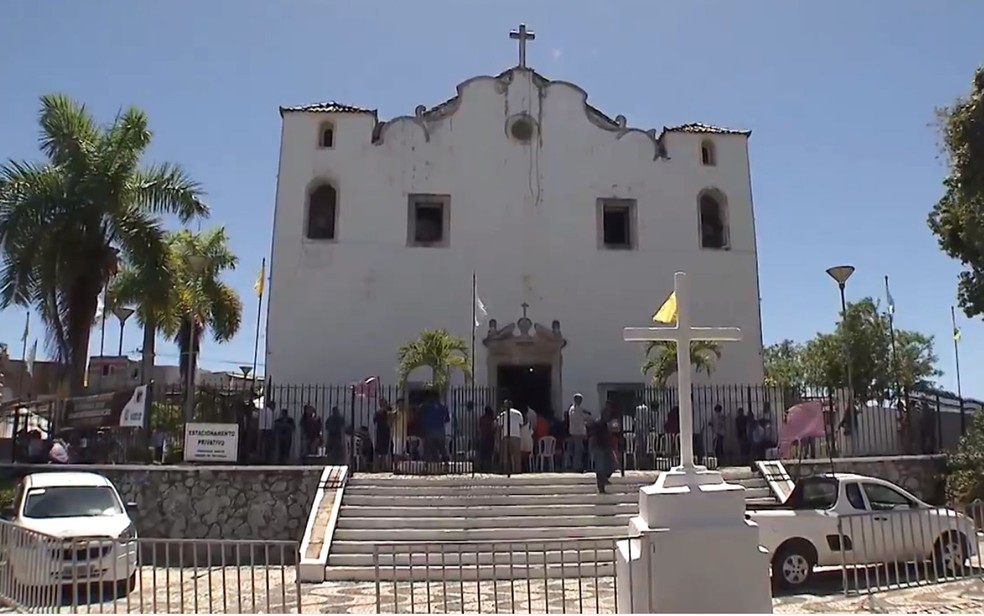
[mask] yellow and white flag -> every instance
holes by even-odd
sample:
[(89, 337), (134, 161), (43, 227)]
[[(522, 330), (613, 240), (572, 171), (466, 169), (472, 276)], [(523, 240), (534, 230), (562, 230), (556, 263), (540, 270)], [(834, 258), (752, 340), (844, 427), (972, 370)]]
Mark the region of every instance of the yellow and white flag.
[(666, 323), (668, 324), (677, 322), (677, 303), (675, 293), (674, 291), (656, 312), (651, 319), (655, 322)]
[(261, 268), (254, 284), (254, 290), (257, 296), (258, 297), (262, 298), (264, 292), (265, 284), (265, 258), (261, 264)]

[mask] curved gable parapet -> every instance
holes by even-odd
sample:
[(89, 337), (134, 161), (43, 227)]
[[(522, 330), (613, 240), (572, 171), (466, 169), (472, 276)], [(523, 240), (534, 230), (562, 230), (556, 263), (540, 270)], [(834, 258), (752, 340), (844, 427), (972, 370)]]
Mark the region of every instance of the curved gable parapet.
[(497, 93), (504, 93), (513, 80), (516, 71), (529, 71), (532, 81), (542, 93), (553, 87), (566, 87), (580, 95), (586, 119), (595, 127), (616, 134), (616, 140), (620, 140), (627, 135), (633, 133), (641, 134), (651, 141), (654, 149), (653, 160), (668, 159), (666, 149), (662, 138), (666, 131), (658, 134), (656, 129), (643, 129), (628, 126), (626, 117), (622, 115), (612, 118), (597, 108), (588, 103), (588, 92), (572, 82), (557, 80), (551, 80), (530, 69), (514, 67), (494, 76), (484, 75), (472, 77), (458, 84), (455, 96), (433, 107), (428, 108), (422, 104), (416, 107), (413, 116), (400, 116), (389, 121), (378, 124), (373, 136), (373, 143), (378, 145), (383, 142), (387, 126), (399, 121), (412, 121), (424, 130), (426, 140), (430, 140), (428, 125), (441, 121), (454, 115), (460, 107), (464, 91), (473, 84), (491, 80)]
[(430, 142), (430, 132), (426, 124), (419, 115), (412, 116), (399, 116), (391, 120), (378, 123), (374, 129), (371, 142), (375, 145), (379, 145), (383, 143), (385, 134), (390, 127), (398, 123), (409, 122), (419, 127), (423, 132), (425, 138), (425, 142)]
[(592, 105), (588, 103), (588, 92), (576, 84), (566, 81), (550, 81), (541, 77), (545, 82), (544, 89), (560, 86), (566, 87), (576, 92), (581, 98), (586, 118), (593, 125), (603, 130), (616, 133), (616, 140), (620, 140), (628, 134), (635, 133), (643, 135), (651, 141), (654, 149), (653, 162), (666, 157), (666, 152), (661, 140), (657, 134), (656, 129), (645, 130), (640, 128), (628, 127), (625, 115), (618, 115), (613, 119)]

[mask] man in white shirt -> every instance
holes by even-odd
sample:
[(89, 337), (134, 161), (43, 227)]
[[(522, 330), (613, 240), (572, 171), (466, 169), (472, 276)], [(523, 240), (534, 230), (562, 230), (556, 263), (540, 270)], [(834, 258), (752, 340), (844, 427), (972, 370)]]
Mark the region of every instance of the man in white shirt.
[(512, 402), (506, 398), (503, 402), (502, 409), (496, 420), (496, 424), (499, 430), (501, 447), (501, 457), (506, 473), (511, 474), (518, 473), (521, 469), (521, 463), (520, 440), (523, 427), (526, 423), (526, 419), (522, 412), (512, 407)]
[(574, 469), (578, 472), (584, 472), (585, 462), (584, 457), (587, 434), (587, 424), (591, 417), (591, 413), (583, 407), (583, 396), (577, 392), (573, 397), (573, 403), (569, 408), (567, 412), (568, 436), (568, 445), (567, 449), (568, 455), (567, 465), (569, 469)]

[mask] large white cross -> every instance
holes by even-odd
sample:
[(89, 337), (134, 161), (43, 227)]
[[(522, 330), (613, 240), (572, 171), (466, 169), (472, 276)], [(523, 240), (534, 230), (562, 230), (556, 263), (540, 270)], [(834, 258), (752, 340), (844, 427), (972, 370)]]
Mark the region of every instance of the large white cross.
[(689, 305), (689, 286), (686, 274), (678, 271), (674, 278), (674, 289), (677, 307), (677, 324), (652, 327), (624, 327), (624, 340), (628, 342), (668, 340), (676, 342), (677, 352), (677, 369), (679, 405), (681, 465), (686, 470), (694, 470), (693, 437), (694, 431), (692, 401), (691, 356), (690, 349), (692, 341), (741, 341), (741, 332), (739, 328), (725, 327), (693, 327), (690, 322)]

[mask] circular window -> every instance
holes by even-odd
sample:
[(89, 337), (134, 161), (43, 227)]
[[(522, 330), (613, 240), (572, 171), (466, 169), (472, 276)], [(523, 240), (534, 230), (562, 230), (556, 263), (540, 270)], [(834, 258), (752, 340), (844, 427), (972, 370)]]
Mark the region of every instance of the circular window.
[(509, 125), (509, 135), (514, 139), (521, 142), (527, 142), (532, 139), (534, 131), (534, 121), (529, 117), (524, 115), (515, 118)]

